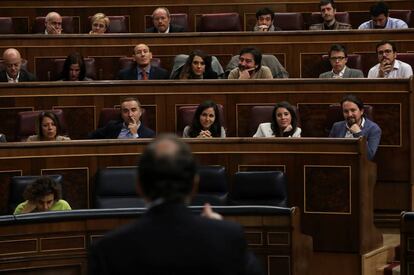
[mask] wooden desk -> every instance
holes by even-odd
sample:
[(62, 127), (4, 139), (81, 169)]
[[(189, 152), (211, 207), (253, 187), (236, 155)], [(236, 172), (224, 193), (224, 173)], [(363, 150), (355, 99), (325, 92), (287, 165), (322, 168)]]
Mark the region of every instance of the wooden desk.
[[(256, 139), (227, 138), (208, 141), (191, 139), (187, 140), (198, 161), (204, 165), (223, 165), (228, 173), (230, 188), (233, 183), (232, 176), (236, 171), (263, 170), (281, 170), (285, 172), (289, 181), (288, 191), (289, 205), (297, 206), (301, 209), (302, 223), (302, 232), (313, 237), (315, 251), (324, 252), (349, 253), (355, 257), (381, 245), (381, 239), (373, 223), (373, 190), (375, 182), (375, 164), (366, 159), (366, 148), (364, 139), (312, 139), (308, 138), (294, 139)], [(66, 198), (75, 209), (91, 207), (94, 189), (94, 176), (98, 168), (136, 166), (138, 156), (150, 140), (133, 140), (83, 141), (32, 143), (20, 143), (0, 144), (0, 160), (2, 189), (0, 202), (3, 208), (7, 203), (9, 177), (15, 175), (62, 174), (64, 178), (63, 188)]]
[(368, 68), (376, 64), (375, 45), (385, 37), (395, 42), (399, 52), (414, 52), (414, 28), (404, 30), (383, 30), (318, 31), (310, 31), (262, 33), (244, 32), (216, 33), (181, 33), (164, 35), (152, 34), (110, 34), (101, 36), (81, 35), (69, 35), (47, 36), (39, 34), (35, 35), (0, 35), (0, 51), (10, 47), (16, 47), (21, 53), (23, 58), (27, 59), (29, 71), (36, 73), (41, 81), (48, 80), (48, 71), (55, 70), (50, 59), (66, 57), (71, 52), (78, 51), (85, 57), (93, 57), (96, 61), (98, 79), (115, 79), (119, 68), (119, 57), (132, 55), (133, 47), (139, 43), (145, 43), (149, 45), (154, 56), (161, 59), (162, 66), (171, 71), (174, 57), (179, 54), (187, 54), (196, 49), (200, 49), (218, 57), (224, 68), (233, 55), (238, 54), (241, 48), (252, 45), (260, 48), (263, 53), (276, 55), (289, 73), (291, 78), (307, 77), (312, 76), (314, 71), (319, 69), (320, 60), (322, 55), (327, 53), (331, 45), (335, 43), (345, 44), (349, 53), (363, 54), (368, 63), (364, 66)]
[[(91, 243), (98, 240), (108, 231), (140, 218), (145, 209), (115, 209), (111, 210), (95, 210), (32, 214), (12, 217), (8, 220), (0, 220), (0, 272), (6, 271), (15, 274), (26, 274), (32, 272), (40, 274), (59, 272), (65, 274), (87, 274), (87, 251)], [(310, 257), (312, 253), (312, 243), (311, 238), (300, 233), (299, 209), (270, 207), (265, 209), (260, 207), (252, 207), (248, 209), (240, 209), (236, 207), (221, 207), (215, 210), (223, 214), (225, 220), (232, 220), (243, 225), (249, 249), (253, 251), (261, 261), (267, 275), (302, 275), (309, 274)], [(198, 208), (192, 208), (196, 215), (200, 212)]]
[(119, 97), (125, 95), (137, 95), (149, 115), (150, 127), (158, 132), (176, 132), (176, 113), (179, 106), (190, 104), (198, 104), (208, 98), (223, 105), (228, 136), (249, 137), (250, 112), (253, 105), (272, 105), (276, 102), (287, 100), (299, 109), (303, 136), (312, 137), (326, 137), (326, 113), (330, 104), (339, 102), (345, 93), (353, 92), (366, 103), (374, 106), (374, 119), (382, 129), (382, 139), (375, 161), (378, 165), (378, 179), (375, 191), (375, 209), (391, 215), (380, 215), (377, 221), (384, 223), (392, 222), (397, 226), (400, 211), (412, 209), (411, 189), (414, 168), (412, 159), (414, 119), (412, 90), (414, 86), (411, 80), (384, 80), (362, 79), (327, 80), (311, 79), (306, 80), (290, 79), (289, 80), (249, 81), (226, 80), (216, 81), (150, 81), (146, 82), (132, 81), (95, 82), (91, 83), (38, 83), (0, 84), (0, 117), (7, 118), (0, 120), (0, 129), (6, 133), (8, 140), (13, 140), (16, 126), (15, 116), (18, 111), (59, 108), (63, 109), (70, 136), (75, 139), (83, 138), (97, 126), (100, 110), (105, 107), (113, 107), (119, 104)]

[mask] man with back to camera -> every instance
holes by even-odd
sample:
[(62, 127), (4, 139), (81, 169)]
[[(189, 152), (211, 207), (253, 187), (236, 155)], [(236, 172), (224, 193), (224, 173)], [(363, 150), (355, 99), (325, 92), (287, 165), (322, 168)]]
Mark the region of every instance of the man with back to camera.
[(173, 135), (161, 135), (154, 142), (148, 145), (141, 156), (138, 166), (138, 175), (137, 190), (145, 199), (148, 204), (148, 209), (145, 214), (133, 223), (118, 229), (108, 234), (102, 239), (91, 246), (89, 257), (89, 274), (146, 274), (203, 274), (207, 275), (258, 274), (263, 274), (254, 256), (248, 252), (243, 230), (240, 225), (227, 221), (223, 221), (220, 215), (212, 211), (209, 205), (204, 206), (202, 217), (194, 215), (186, 206), (190, 201), (198, 182), (197, 166), (188, 146)]
[(184, 27), (178, 25), (172, 24), (171, 23), (171, 18), (169, 10), (165, 7), (159, 7), (154, 10), (152, 15), (153, 27), (148, 28), (146, 29), (146, 33), (169, 33), (184, 32)]
[(144, 126), (140, 120), (142, 113), (142, 109), (140, 103), (136, 97), (125, 97), (121, 99), (121, 117), (119, 120), (115, 120), (109, 121), (107, 125), (94, 131), (87, 136), (92, 139), (123, 139), (146, 138), (151, 138), (155, 137), (155, 132), (152, 130)]
[(265, 7), (258, 10), (257, 9), (256, 16), (256, 23), (253, 30), (255, 32), (267, 32), (280, 31), (281, 29), (277, 27), (274, 26), (274, 18), (275, 16), (274, 11), (267, 7)]
[(371, 20), (365, 22), (360, 25), (357, 29), (403, 29), (408, 28), (407, 23), (400, 19), (389, 17), (389, 9), (387, 5), (382, 1), (378, 1), (375, 5), (371, 6), (370, 11)]
[(344, 138), (357, 138), (363, 136), (365, 136), (367, 140), (367, 156), (369, 160), (372, 160), (374, 157), (379, 145), (381, 137), (381, 130), (379, 126), (374, 122), (365, 117), (364, 112), (364, 103), (360, 99), (353, 95), (346, 95), (341, 101), (341, 106), (344, 120), (339, 122), (334, 123), (330, 132), (329, 137)]
[(408, 78), (413, 75), (412, 67), (408, 64), (397, 59), (397, 50), (396, 46), (394, 42), (385, 40), (380, 42), (376, 45), (376, 50), (377, 56), (379, 63), (371, 68), (368, 73), (368, 78)]
[(47, 14), (45, 20), (45, 34), (61, 34), (62, 32), (62, 18), (59, 13), (55, 12), (51, 12)]
[(332, 67), (332, 70), (319, 75), (319, 78), (363, 78), (364, 76), (362, 71), (357, 69), (352, 69), (346, 66), (348, 60), (346, 48), (342, 45), (338, 44), (333, 44), (331, 47), (328, 54), (330, 63)]
[(335, 30), (348, 29), (352, 29), (352, 26), (349, 24), (336, 21), (335, 15), (336, 13), (336, 6), (333, 0), (321, 0), (319, 4), (320, 12), (323, 19), (323, 23), (314, 24), (310, 26), (309, 30)]
[(228, 79), (273, 79), (272, 73), (270, 69), (266, 66), (261, 65), (262, 58), (262, 54), (257, 48), (253, 47), (248, 47), (241, 50), (239, 57), (238, 67), (237, 67), (230, 71)]
[(10, 48), (5, 50), (3, 54), (3, 58), (5, 66), (5, 70), (0, 72), (0, 82), (5, 82), (14, 83), (23, 82), (36, 81), (36, 77), (32, 74), (25, 70), (21, 68), (22, 63), (22, 59), (19, 51), (13, 48)]
[(120, 71), (117, 78), (120, 80), (146, 80), (165, 79), (169, 79), (169, 75), (168, 71), (160, 67), (152, 66), (151, 63), (152, 58), (152, 54), (149, 48), (146, 44), (137, 44), (134, 49), (134, 54), (133, 56), (135, 60), (132, 66), (129, 68), (124, 69)]

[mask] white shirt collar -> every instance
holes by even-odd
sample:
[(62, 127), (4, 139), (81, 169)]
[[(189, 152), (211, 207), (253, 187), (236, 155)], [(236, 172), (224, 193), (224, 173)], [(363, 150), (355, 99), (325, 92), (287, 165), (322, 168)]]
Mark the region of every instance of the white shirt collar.
[(18, 83), (19, 81), (20, 71), (18, 74), (15, 80), (14, 78), (13, 78), (9, 76), (7, 72), (6, 73), (7, 79), (9, 83)]
[(344, 68), (337, 74), (333, 71), (335, 70), (332, 70), (333, 76), (333, 78), (343, 78), (344, 73), (346, 68), (346, 66), (344, 66)]

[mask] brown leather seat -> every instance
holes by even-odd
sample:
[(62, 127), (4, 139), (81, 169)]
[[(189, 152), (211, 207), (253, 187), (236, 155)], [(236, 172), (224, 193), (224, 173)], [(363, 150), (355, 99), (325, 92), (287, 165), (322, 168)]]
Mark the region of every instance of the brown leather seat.
[[(326, 116), (325, 127), (326, 136), (328, 136), (334, 123), (340, 121), (344, 120), (344, 117), (342, 111), (341, 105), (338, 103), (337, 104), (333, 104), (329, 105)], [(371, 105), (364, 105), (364, 113), (365, 115), (368, 119), (373, 120), (373, 106)]]
[(288, 12), (284, 13), (275, 13), (274, 24), (277, 28), (278, 27), (283, 30), (303, 30), (303, 17), (301, 13), (297, 12)]
[(410, 10), (390, 10), (389, 12), (389, 16), (391, 17), (400, 19), (406, 22), (409, 27), (412, 27), (411, 23), (412, 11)]
[(237, 31), (242, 31), (240, 16), (238, 13), (216, 13), (214, 14), (202, 14), (200, 21), (200, 26), (199, 28), (201, 32), (214, 32)]
[(13, 21), (11, 17), (0, 17), (0, 34), (13, 34), (15, 33), (15, 29)]
[[(121, 117), (120, 108), (103, 108), (100, 113), (98, 125), (98, 128), (104, 127), (109, 121), (113, 120), (117, 120), (121, 119)], [(144, 125), (148, 126), (148, 120), (145, 109), (141, 107), (142, 111), (141, 120), (142, 121)]]
[[(110, 22), (109, 26), (106, 32), (107, 33), (129, 33), (130, 31), (129, 21), (129, 17), (128, 15), (114, 16), (108, 16), (110, 15), (106, 16), (109, 18)], [(89, 16), (88, 19), (90, 23), (91, 23), (92, 16)]]
[[(186, 125), (191, 125), (194, 117), (195, 112), (198, 106), (199, 105), (187, 105), (185, 106), (179, 106), (177, 110), (177, 113), (176, 118), (177, 118), (176, 125), (176, 133), (178, 136), (182, 136), (183, 131)], [(220, 116), (220, 121), (223, 127), (225, 128), (224, 120), (224, 109), (222, 105), (221, 104), (217, 104), (219, 110)]]
[(414, 67), (414, 53), (398, 53), (397, 55), (397, 59), (406, 63), (410, 64), (413, 69)]
[[(95, 63), (95, 59), (93, 58), (84, 58), (86, 72), (85, 76), (94, 80), (98, 79), (97, 78), (97, 75)], [(60, 80), (57, 78), (60, 78), (63, 68), (65, 60), (64, 58), (57, 58), (59, 59), (54, 59), (53, 64), (54, 62), (54, 71), (50, 71), (50, 80)]]
[[(45, 111), (39, 110), (37, 111), (27, 111), (19, 112), (17, 115), (16, 138), (19, 141), (23, 141), (27, 139), (31, 135), (36, 134), (36, 122), (40, 113)], [(64, 118), (63, 111), (62, 109), (55, 109), (51, 110), (47, 110), (52, 112), (56, 115), (60, 122), (61, 128), (63, 134), (67, 134), (67, 129)]]
[[(62, 32), (68, 34), (73, 33), (75, 32), (74, 23), (74, 18), (71, 16), (62, 16)], [(46, 17), (42, 16), (44, 17), (36, 17), (32, 28), (32, 32), (35, 33), (44, 33), (45, 31), (45, 19)]]
[[(272, 112), (274, 108), (274, 105), (256, 105), (251, 108), (250, 120), (249, 125), (249, 136), (253, 136), (256, 132), (259, 125), (259, 124), (272, 121)], [(297, 120), (297, 124), (300, 128), (301, 123), (300, 122), (300, 118), (298, 109), (294, 106), (293, 107), (294, 109), (296, 114)]]

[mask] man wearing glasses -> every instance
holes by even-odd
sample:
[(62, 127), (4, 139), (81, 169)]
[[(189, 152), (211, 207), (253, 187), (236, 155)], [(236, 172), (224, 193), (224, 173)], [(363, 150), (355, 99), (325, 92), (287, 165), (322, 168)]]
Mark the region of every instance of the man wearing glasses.
[(364, 76), (362, 70), (348, 68), (346, 65), (347, 61), (347, 52), (345, 47), (339, 44), (335, 44), (330, 47), (329, 53), (329, 60), (332, 67), (332, 70), (319, 75), (319, 78), (363, 78)]
[(370, 69), (368, 74), (368, 78), (409, 78), (413, 73), (412, 69), (410, 65), (406, 63), (396, 59), (397, 55), (397, 51), (395, 43), (391, 41), (382, 41), (376, 45), (376, 51), (379, 63)]
[(262, 57), (262, 53), (257, 48), (253, 47), (248, 47), (242, 49), (239, 55), (238, 67), (237, 67), (230, 71), (228, 79), (273, 79), (272, 73), (269, 67), (261, 65)]

